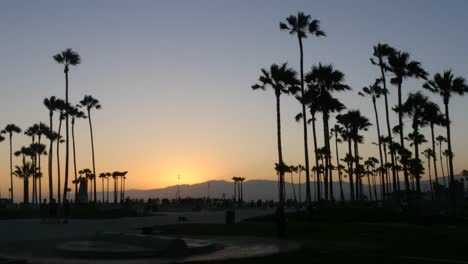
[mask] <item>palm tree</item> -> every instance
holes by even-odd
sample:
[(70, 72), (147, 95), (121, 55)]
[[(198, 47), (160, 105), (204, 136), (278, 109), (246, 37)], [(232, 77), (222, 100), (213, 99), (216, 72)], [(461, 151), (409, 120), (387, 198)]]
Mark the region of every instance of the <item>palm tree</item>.
[[(390, 122), (388, 101), (388, 97), (389, 91), (386, 84), (386, 73), (388, 69), (387, 60), (389, 56), (396, 53), (396, 50), (387, 44), (383, 44), (379, 43), (373, 47), (373, 56), (375, 57), (370, 59), (372, 64), (379, 66), (380, 71), (381, 75), (381, 80), (383, 85), (383, 89), (382, 93), (384, 96), (385, 105), (386, 121), (389, 144), (391, 144), (392, 140), (392, 134)], [(391, 152), (392, 174), (393, 184), (393, 190), (397, 190), (397, 183), (395, 161), (395, 153)]]
[(300, 164), (296, 166), (297, 168), (299, 180), (299, 203), (302, 204), (301, 186), (301, 172), (304, 171), (305, 171), (305, 167), (301, 164)]
[(362, 130), (366, 131), (371, 124), (368, 119), (368, 118), (362, 115), (359, 110), (348, 111), (351, 126), (350, 127), (351, 136), (353, 140), (354, 144), (354, 156), (356, 176), (356, 180), (359, 181), (358, 187), (358, 197), (362, 197), (363, 192), (362, 191), (362, 181), (361, 181), (363, 169), (359, 162), (360, 161), (359, 150), (359, 144), (363, 142), (363, 136), (358, 133)]
[[(24, 134), (31, 137), (32, 141), (32, 144), (35, 144), (35, 138), (39, 130), (39, 126), (38, 124), (34, 124), (25, 131)], [(33, 174), (32, 201), (33, 204), (36, 204), (37, 200), (36, 179), (37, 179), (35, 174)], [(36, 157), (32, 157), (32, 162), (34, 167), (37, 167), (36, 161)]]
[[(79, 110), (78, 106), (74, 107), (70, 107), (69, 111), (69, 115), (70, 115), (72, 119), (71, 122), (72, 144), (73, 153), (74, 173), (74, 180), (77, 181), (77, 170), (76, 155), (75, 136), (74, 130), (75, 124), (75, 119), (83, 118), (87, 118), (86, 117), (84, 112)], [(77, 198), (77, 193), (78, 191), (77, 186), (75, 183), (75, 201)]]
[[(384, 165), (383, 158), (382, 146), (380, 130), (379, 119), (377, 108), (376, 101), (385, 92), (378, 84), (382, 81), (378, 78), (373, 84), (362, 88), (362, 92), (357, 93), (362, 96), (368, 96), (371, 98), (374, 110), (377, 132), (378, 140), (379, 154), (380, 162), (381, 166)], [(386, 192), (385, 187), (385, 177), (384, 173), (385, 171), (382, 167), (379, 170), (381, 178), (381, 196), (383, 201)]]
[(240, 199), (242, 203), (243, 201), (243, 182), (244, 182), (246, 178), (244, 177), (239, 177), (240, 185)]
[(35, 190), (34, 195), (34, 201), (36, 204), (41, 202), (41, 198), (40, 196), (38, 201), (37, 197), (38, 189), (36, 185), (37, 184), (37, 180), (41, 178), (42, 174), (37, 164), (38, 164), (38, 157), (45, 154), (46, 145), (39, 143), (34, 143), (30, 145), (30, 147), (31, 157), (33, 165), (36, 170), (33, 174), (33, 188)]
[[(375, 169), (375, 163), (376, 165), (379, 161), (374, 157), (369, 157), (364, 163), (364, 164), (366, 167), (366, 169), (365, 174), (367, 175), (368, 183), (368, 187), (369, 197), (371, 201), (372, 199), (371, 182), (370, 180), (372, 175), (373, 177)], [(377, 202), (377, 192), (375, 188), (374, 187), (374, 197)], [(375, 183), (374, 186), (375, 187)]]
[(56, 102), (56, 110), (59, 114), (59, 122), (57, 134), (57, 145), (56, 149), (57, 157), (57, 198), (58, 196), (57, 202), (60, 206), (61, 200), (61, 190), (60, 192), (61, 185), (61, 181), (60, 160), (60, 143), (64, 142), (63, 138), (61, 134), (62, 121), (65, 119), (66, 112), (68, 112), (68, 106), (65, 102), (65, 101), (61, 99), (57, 99)]
[[(42, 187), (41, 180), (43, 175), (42, 171), (41, 162), (41, 156), (43, 155), (47, 155), (47, 153), (44, 148), (44, 150), (42, 152), (38, 153), (38, 166), (39, 186), (39, 202), (43, 201), (42, 200)], [(49, 131), (50, 130), (48, 126), (41, 122), (40, 122), (38, 126), (39, 126), (37, 133), (38, 139), (38, 144), (41, 144), (41, 140), (43, 135), (45, 135), (46, 136)]]
[(120, 202), (123, 203), (125, 199), (125, 188), (124, 181), (126, 178), (126, 174), (127, 176), (128, 171), (122, 171), (124, 172), (119, 172), (118, 176), (120, 177), (121, 181)]
[[(345, 160), (348, 166), (348, 174), (349, 178), (350, 192), (351, 200), (355, 200), (355, 192), (353, 174), (354, 170), (353, 169), (353, 163), (354, 159), (352, 153), (352, 136), (351, 127), (352, 125), (351, 120), (352, 112), (348, 111), (347, 113), (338, 115), (336, 117), (337, 122), (344, 128), (341, 132), (341, 137), (348, 142), (348, 152), (345, 158)], [(357, 180), (356, 178), (356, 182), (357, 184)]]
[[(282, 146), (281, 139), (281, 123), (280, 98), (281, 94), (287, 94), (296, 93), (298, 81), (296, 77), (297, 73), (292, 68), (288, 68), (287, 62), (280, 65), (275, 64), (271, 65), (270, 70), (262, 69), (262, 74), (259, 78), (259, 83), (252, 86), (252, 89), (256, 90), (259, 89), (264, 90), (268, 87), (270, 87), (274, 90), (276, 99), (277, 128), (278, 158), (278, 162), (281, 169), (283, 166)], [(283, 189), (284, 191), (284, 171), (282, 168), (279, 172), (279, 185), (280, 189), (279, 196), (279, 211), (283, 212), (284, 200)], [(280, 235), (283, 235), (283, 230), (279, 230)]]
[(117, 184), (119, 173), (118, 171), (114, 171), (112, 174), (112, 178), (114, 179), (114, 204), (118, 203), (117, 202), (117, 198), (118, 184)]
[[(450, 185), (451, 187), (454, 183), (453, 154), (451, 142), (451, 130), (449, 112), (449, 107), (450, 97), (453, 95), (458, 95), (462, 96), (466, 93), (468, 93), (468, 86), (465, 81), (464, 77), (455, 77), (451, 70), (446, 70), (443, 74), (437, 73), (434, 76), (432, 80), (430, 80), (423, 85), (423, 88), (427, 89), (432, 92), (438, 94), (443, 98), (443, 102), (445, 107), (445, 114), (447, 134), (447, 141), (449, 156), (449, 167), (448, 169), (450, 177)], [(454, 191), (452, 188), (452, 198), (454, 198)]]
[(427, 159), (428, 171), (429, 177), (430, 189), (431, 195), (431, 199), (434, 199), (433, 194), (433, 185), (431, 173), (431, 157), (435, 156), (431, 148), (426, 148), (422, 153), (426, 158)]
[(335, 136), (335, 143), (336, 161), (339, 179), (340, 193), (340, 199), (342, 203), (344, 200), (344, 195), (342, 183), (342, 170), (343, 166), (340, 163), (339, 153), (339, 149), (338, 147), (339, 143), (342, 143), (342, 141), (338, 136), (342, 134), (344, 130), (342, 126), (335, 124), (335, 125), (331, 130), (331, 134)]
[(12, 148), (12, 142), (13, 134), (16, 133), (16, 134), (21, 133), (21, 129), (17, 126), (14, 124), (9, 124), (0, 132), (3, 134), (4, 134), (8, 133), (9, 137), (10, 153), (10, 195), (11, 195), (10, 199), (13, 204), (14, 195), (13, 182), (13, 170), (12, 157), (13, 153)]
[(436, 153), (436, 141), (434, 131), (434, 126), (436, 125), (443, 126), (441, 125), (446, 125), (445, 119), (443, 115), (440, 111), (439, 106), (435, 103), (431, 101), (427, 102), (424, 108), (424, 120), (429, 124), (431, 131), (431, 136), (432, 148), (431, 155), (433, 160), (435, 180), (436, 184), (439, 184), (438, 177), (437, 165), (436, 160), (437, 160)]
[[(60, 53), (53, 56), (53, 59), (58, 63), (64, 65), (65, 83), (65, 103), (68, 107), (69, 103), (68, 93), (69, 87), (69, 83), (68, 74), (70, 66), (75, 66), (81, 63), (81, 58), (79, 54), (71, 49), (66, 49)], [(67, 197), (69, 169), (69, 129), (68, 108), (65, 112), (66, 126), (66, 135), (65, 139), (66, 143), (65, 171), (65, 180), (63, 196), (63, 201), (65, 201)], [(59, 199), (60, 201), (60, 194)]]
[(33, 166), (31, 162), (24, 162), (22, 166), (15, 166), (15, 170), (12, 174), (22, 179), (24, 184), (23, 202), (25, 205), (29, 203), (29, 177), (31, 177), (35, 172), (36, 171), (34, 166)]
[(425, 113), (424, 113), (426, 105), (429, 101), (428, 97), (424, 96), (420, 91), (415, 93), (410, 93), (407, 99), (401, 106), (397, 111), (403, 115), (410, 118), (412, 122), (413, 133), (408, 137), (413, 140), (415, 158), (414, 163), (416, 167), (412, 167), (415, 169), (416, 186), (416, 190), (420, 195), (421, 191), (420, 183), (421, 171), (416, 169), (418, 165), (422, 163), (419, 157), (419, 146), (422, 142), (424, 136), (419, 133), (419, 129), (427, 125), (427, 122), (424, 118)]
[(53, 132), (53, 112), (57, 110), (57, 100), (55, 96), (51, 96), (50, 98), (45, 98), (43, 102), (46, 107), (49, 111), (49, 131), (47, 135), (50, 141), (49, 146), (48, 166), (49, 192), (49, 202), (52, 201), (53, 197), (53, 174), (52, 170), (53, 154), (53, 139), (54, 141)]
[(5, 139), (1, 134), (0, 132), (0, 142), (3, 142)]
[(292, 165), (290, 165), (288, 171), (290, 173), (291, 181), (291, 185), (293, 192), (294, 201), (296, 204), (297, 200), (297, 196), (296, 195), (294, 183), (293, 176), (294, 173), (297, 173), (298, 169), (296, 166)]
[[(90, 129), (91, 141), (92, 154), (93, 168), (93, 173), (94, 175), (96, 171), (95, 164), (95, 160), (94, 143), (93, 132), (91, 115), (91, 111), (92, 109), (96, 109), (98, 110), (102, 108), (102, 107), (99, 101), (91, 96), (92, 95), (85, 95), (83, 99), (80, 102), (80, 106), (86, 108), (87, 111)], [(97, 198), (96, 193), (96, 182), (94, 182), (94, 201), (95, 203)]]
[[(421, 66), (419, 62), (410, 60), (410, 55), (405, 52), (397, 52), (388, 56), (388, 70), (393, 73), (393, 77), (390, 82), (398, 88), (398, 108), (401, 108), (402, 102), (402, 86), (403, 80), (412, 77), (417, 79), (421, 78), (425, 80), (428, 74)], [(399, 121), (398, 130), (400, 137), (400, 144), (402, 149), (405, 149), (404, 142), (403, 119), (402, 113), (399, 110), (398, 115)], [(402, 159), (403, 164), (403, 170), (405, 181), (405, 187), (407, 192), (410, 190), (408, 174), (407, 168), (405, 164), (405, 159)]]
[(233, 197), (235, 203), (237, 200), (237, 191), (238, 177), (233, 177), (232, 179), (234, 183), (234, 191), (233, 195), (234, 193)]
[[(308, 33), (314, 36), (318, 37), (322, 36), (326, 36), (325, 32), (320, 29), (320, 20), (311, 20), (311, 15), (306, 15), (302, 12), (298, 12), (297, 16), (292, 15), (286, 18), (286, 22), (280, 22), (280, 30), (288, 30), (291, 35), (296, 35), (298, 39), (299, 43), (300, 53), (300, 79), (301, 97), (304, 97), (305, 93), (304, 84), (303, 59), (303, 45), (302, 40), (307, 37)], [(304, 138), (305, 163), (306, 171), (306, 201), (309, 206), (311, 201), (310, 186), (309, 164), (308, 149), (307, 122), (306, 110), (306, 106), (303, 101), (302, 107)]]
[(109, 201), (109, 180), (112, 176), (112, 173), (108, 172), (106, 173), (107, 187), (107, 196), (106, 203), (110, 202)]
[[(329, 130), (329, 118), (331, 113), (341, 111), (346, 107), (337, 99), (330, 94), (337, 91), (344, 91), (352, 89), (348, 85), (344, 84), (344, 75), (341, 71), (334, 69), (332, 65), (322, 65), (321, 63), (317, 66), (313, 66), (310, 72), (306, 75), (305, 79), (310, 89), (315, 89), (318, 94), (319, 111), (322, 112), (324, 133), (324, 142), (326, 153), (325, 176), (324, 174), (325, 182), (325, 200), (328, 200), (328, 191), (330, 191), (332, 201), (333, 199), (332, 178), (330, 138)], [(329, 174), (330, 176), (330, 190), (328, 188)]]
[(441, 164), (442, 176), (444, 186), (448, 186), (446, 184), (445, 178), (446, 176), (444, 170), (442, 155), (442, 144), (445, 142), (447, 142), (447, 139), (441, 135), (440, 135), (436, 137), (436, 139), (438, 142), (439, 148), (440, 164)]
[(104, 203), (104, 181), (107, 177), (106, 173), (100, 173), (99, 175), (99, 179), (100, 177), (102, 181), (102, 203)]

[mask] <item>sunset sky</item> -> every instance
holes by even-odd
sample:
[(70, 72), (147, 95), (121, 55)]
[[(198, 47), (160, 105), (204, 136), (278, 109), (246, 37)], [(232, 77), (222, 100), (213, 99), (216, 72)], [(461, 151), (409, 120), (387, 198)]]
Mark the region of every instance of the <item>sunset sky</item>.
[[(250, 87), (257, 81), (261, 68), (276, 63), (288, 62), (299, 70), (299, 55), (297, 39), (279, 30), (279, 22), (300, 10), (319, 20), (328, 37), (305, 39), (305, 70), (318, 62), (331, 63), (346, 74), (346, 81), (354, 90), (336, 95), (351, 109), (359, 108), (375, 124), (370, 99), (359, 97), (356, 92), (379, 76), (378, 69), (370, 63), (372, 46), (380, 42), (389, 44), (400, 50), (409, 52), (431, 74), (451, 68), (457, 76), (468, 77), (468, 37), (466, 33), (468, 1), (343, 1), (128, 1), (0, 1), (0, 128), (12, 122), (24, 129), (40, 121), (48, 124), (48, 112), (42, 100), (50, 96), (65, 97), (63, 67), (53, 61), (52, 56), (68, 47), (77, 50), (82, 57), (82, 64), (70, 69), (70, 100), (76, 104), (85, 94), (90, 94), (101, 101), (103, 109), (93, 112), (97, 174), (104, 171), (129, 170), (127, 189), (148, 189), (177, 184), (177, 175), (181, 174), (181, 183), (188, 184), (217, 179), (228, 180), (234, 176), (242, 176), (248, 179), (276, 179), (273, 166), (277, 162), (275, 104), (273, 91), (252, 91)], [(302, 127), (292, 119), (301, 107), (293, 97), (284, 99), (282, 106), (284, 160), (289, 164), (303, 163)], [(454, 97), (451, 106), (456, 173), (468, 166), (468, 126), (466, 97)], [(78, 169), (92, 168), (88, 120), (81, 120), (76, 124)], [(6, 197), (9, 184), (8, 141), (0, 142), (0, 197)], [(377, 155), (375, 127), (371, 127), (362, 147), (362, 156)], [(30, 142), (30, 138), (22, 134), (14, 137), (14, 151)], [(404, 95), (421, 87), (422, 81), (403, 82)], [(16, 199), (22, 196), (22, 181), (15, 179)], [(396, 89), (391, 87), (390, 105), (396, 104)], [(48, 193), (46, 176), (43, 181), (43, 194)], [(396, 125), (396, 115), (392, 113), (392, 123)], [(444, 130), (438, 128), (435, 134), (444, 134)], [(440, 98), (430, 95), (436, 102), (441, 103)], [(384, 107), (379, 108), (382, 120)]]

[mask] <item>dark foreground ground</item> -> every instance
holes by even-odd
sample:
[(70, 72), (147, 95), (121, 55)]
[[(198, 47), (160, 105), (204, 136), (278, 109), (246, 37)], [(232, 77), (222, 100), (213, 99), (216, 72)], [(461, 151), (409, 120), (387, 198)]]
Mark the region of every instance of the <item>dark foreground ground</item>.
[[(220, 261), (220, 263), (350, 263), (468, 263), (468, 222), (461, 218), (456, 219), (438, 216), (417, 216), (405, 214), (396, 215), (379, 209), (340, 209), (336, 208), (323, 210), (314, 214), (304, 212), (288, 213), (288, 239), (299, 241), (304, 245), (299, 251), (271, 256), (237, 260)], [(184, 224), (157, 226), (158, 230), (164, 234), (179, 235), (228, 236), (276, 237), (273, 216), (265, 216), (250, 219), (234, 225), (216, 224)]]

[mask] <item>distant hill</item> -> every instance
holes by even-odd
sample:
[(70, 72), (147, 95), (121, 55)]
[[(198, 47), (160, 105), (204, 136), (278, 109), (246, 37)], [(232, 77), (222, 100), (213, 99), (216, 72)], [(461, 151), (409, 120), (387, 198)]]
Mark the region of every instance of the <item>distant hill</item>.
[[(181, 197), (207, 197), (208, 195), (213, 198), (220, 198), (225, 197), (230, 199), (233, 195), (235, 183), (221, 180), (217, 180), (215, 181), (209, 181), (201, 183), (189, 185), (180, 185), (180, 189)], [(265, 200), (277, 200), (278, 196), (278, 186), (277, 181), (269, 180), (252, 180), (243, 182), (244, 200), (248, 201), (260, 199)], [(167, 198), (172, 199), (177, 197), (177, 185), (158, 189), (144, 190), (127, 190), (125, 195), (134, 198), (141, 198), (145, 199), (150, 198)], [(286, 198), (293, 198), (293, 190), (290, 182), (286, 182)], [(349, 185), (346, 178), (343, 186), (345, 199), (349, 199)], [(335, 199), (339, 199), (339, 184), (336, 180), (333, 185)], [(422, 181), (421, 184), (422, 191), (429, 191), (429, 181)], [(305, 200), (305, 184), (301, 184), (301, 192), (302, 200)], [(368, 179), (364, 178), (364, 191), (366, 195), (368, 193), (367, 180)], [(297, 198), (299, 199), (299, 184), (294, 184)], [(312, 181), (311, 188), (313, 193), (315, 193), (315, 185)], [(378, 195), (380, 195), (380, 186), (377, 186)], [(401, 181), (401, 187), (404, 188), (402, 178)], [(442, 177), (438, 180), (442, 183)], [(462, 177), (458, 176), (455, 178), (459, 179)], [(448, 182), (447, 177), (445, 182)], [(334, 180), (337, 178), (335, 175)]]

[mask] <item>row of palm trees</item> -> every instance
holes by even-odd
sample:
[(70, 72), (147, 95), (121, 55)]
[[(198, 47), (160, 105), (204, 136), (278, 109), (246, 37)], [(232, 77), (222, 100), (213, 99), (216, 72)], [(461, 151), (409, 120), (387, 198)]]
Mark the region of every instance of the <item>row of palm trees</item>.
[[(44, 104), (49, 112), (49, 124), (48, 126), (41, 122), (30, 127), (24, 133), (32, 138), (32, 143), (28, 146), (24, 146), (14, 154), (23, 157), (21, 166), (16, 166), (14, 172), (13, 167), (13, 135), (23, 132), (16, 124), (9, 124), (0, 132), (9, 136), (10, 150), (10, 198), (13, 202), (14, 193), (13, 178), (14, 175), (23, 178), (25, 186), (24, 202), (27, 203), (29, 199), (27, 189), (29, 177), (33, 177), (33, 201), (36, 203), (42, 199), (41, 188), (41, 180), (42, 176), (41, 163), (41, 156), (48, 154), (48, 173), (49, 201), (54, 200), (53, 181), (53, 163), (54, 143), (56, 143), (57, 183), (56, 197), (58, 202), (66, 200), (69, 190), (70, 136), (69, 119), (71, 119), (71, 135), (74, 172), (74, 182), (78, 180), (77, 173), (75, 135), (75, 122), (80, 119), (88, 119), (90, 132), (92, 160), (92, 176), (96, 173), (93, 128), (91, 114), (94, 109), (101, 109), (101, 105), (99, 101), (90, 95), (85, 95), (78, 105), (74, 105), (69, 102), (68, 94), (69, 88), (69, 72), (71, 66), (75, 66), (81, 63), (81, 56), (76, 52), (71, 49), (67, 49), (53, 56), (53, 59), (64, 67), (65, 81), (65, 100), (52, 96), (44, 99)], [(61, 143), (65, 143), (65, 162), (64, 181), (61, 185), (60, 150)], [(40, 141), (43, 136), (49, 140), (49, 147), (47, 152), (45, 145)], [(58, 116), (58, 128), (54, 131), (54, 115), (56, 112)], [(96, 186), (96, 182), (93, 180), (94, 186), (94, 202), (97, 202)], [(62, 129), (63, 121), (65, 121), (65, 139), (62, 134)], [(77, 192), (77, 187), (75, 184), (75, 195)], [(2, 135), (0, 141), (5, 139)]]
[[(310, 204), (312, 197), (310, 189), (310, 171), (315, 175), (316, 200), (335, 200), (333, 189), (333, 171), (337, 170), (340, 183), (340, 197), (343, 201), (342, 178), (346, 172), (350, 186), (351, 200), (364, 198), (362, 178), (368, 176), (368, 197), (372, 196), (370, 179), (372, 175), (379, 175), (381, 199), (385, 199), (386, 195), (400, 190), (400, 170), (403, 174), (404, 190), (408, 193), (412, 190), (410, 182), (415, 179), (415, 192), (421, 194), (421, 179), (424, 169), (421, 157), (421, 145), (426, 141), (420, 129), (429, 126), (431, 134), (431, 149), (429, 153), (434, 166), (435, 180), (438, 185), (437, 160), (435, 141), (439, 142), (440, 153), (444, 139), (448, 140), (446, 154), (448, 159), (447, 174), (449, 178), (449, 189), (454, 193), (453, 153), (451, 143), (449, 107), (450, 98), (454, 95), (463, 95), (468, 92), (468, 87), (464, 78), (454, 76), (451, 70), (436, 74), (430, 79), (420, 63), (411, 59), (409, 54), (395, 49), (387, 44), (380, 43), (373, 47), (371, 63), (379, 68), (380, 74), (369, 86), (363, 88), (359, 94), (370, 98), (374, 109), (378, 151), (378, 158), (371, 157), (362, 163), (358, 148), (364, 141), (363, 131), (367, 131), (371, 125), (369, 119), (361, 114), (360, 110), (350, 110), (342, 114), (346, 107), (333, 95), (338, 92), (350, 91), (351, 87), (344, 82), (344, 73), (336, 69), (331, 65), (318, 64), (313, 66), (309, 72), (303, 73), (303, 39), (310, 35), (319, 37), (326, 35), (320, 28), (320, 22), (300, 12), (295, 16), (289, 16), (285, 22), (280, 23), (280, 29), (287, 30), (298, 38), (300, 51), (300, 78), (297, 78), (297, 72), (286, 63), (280, 64), (273, 64), (267, 69), (262, 69), (258, 82), (252, 86), (253, 90), (272, 88), (276, 97), (278, 161), (275, 168), (279, 176), (279, 207), (284, 205), (284, 175), (290, 168), (284, 161), (282, 150), (281, 117), (281, 95), (294, 95), (301, 105), (302, 110), (296, 117), (296, 121), (302, 121), (304, 133), (305, 166), (306, 176), (306, 203)], [(443, 113), (437, 104), (431, 101), (421, 91), (409, 94), (405, 100), (403, 96), (404, 82), (409, 79), (424, 79), (423, 88), (442, 97), (445, 109)], [(390, 121), (390, 109), (388, 101), (389, 90), (388, 82), (397, 89), (398, 103), (392, 110), (398, 115), (398, 124), (392, 128)], [(316, 165), (309, 169), (308, 143), (307, 128), (309, 123), (312, 127), (313, 143)], [(377, 103), (382, 97), (384, 101), (386, 124), (386, 132), (381, 131)], [(322, 115), (323, 147), (318, 146), (316, 126), (318, 113)], [(347, 152), (343, 160), (339, 158), (339, 144), (346, 142)], [(446, 135), (435, 138), (434, 131), (435, 125), (446, 129)], [(411, 122), (411, 131), (408, 135), (404, 133), (404, 118)], [(333, 166), (331, 141), (334, 135), (336, 162)], [(404, 146), (406, 142), (410, 142), (413, 152)], [(336, 123), (330, 126), (332, 115), (335, 115)], [(377, 198), (377, 192), (375, 188), (373, 197)], [(341, 160), (348, 166), (343, 167)]]
[(247, 179), (244, 177), (233, 177), (232, 179), (234, 183), (234, 196), (233, 194), (234, 201), (242, 202), (243, 200), (243, 182)]
[[(120, 193), (120, 202), (122, 203), (125, 198), (125, 182), (128, 171), (115, 171), (111, 173), (107, 172), (100, 173), (98, 177), (102, 180), (101, 186), (102, 188), (102, 202), (109, 203), (109, 192), (110, 194), (109, 181), (111, 177), (114, 181), (113, 192), (113, 202), (117, 204), (118, 197)], [(78, 171), (79, 177), (71, 182), (75, 185), (75, 189), (77, 189), (78, 185), (82, 185), (87, 186), (89, 182), (89, 188), (86, 188), (86, 190), (93, 190), (92, 192), (88, 191), (84, 194), (88, 196), (88, 200), (92, 200), (92, 193), (96, 193), (96, 189), (93, 189), (93, 186), (96, 186), (96, 177), (89, 168), (88, 168)], [(77, 190), (75, 193), (75, 201), (79, 201), (79, 193)], [(120, 191), (119, 188), (119, 178), (120, 180)], [(106, 192), (107, 194), (105, 198)]]

